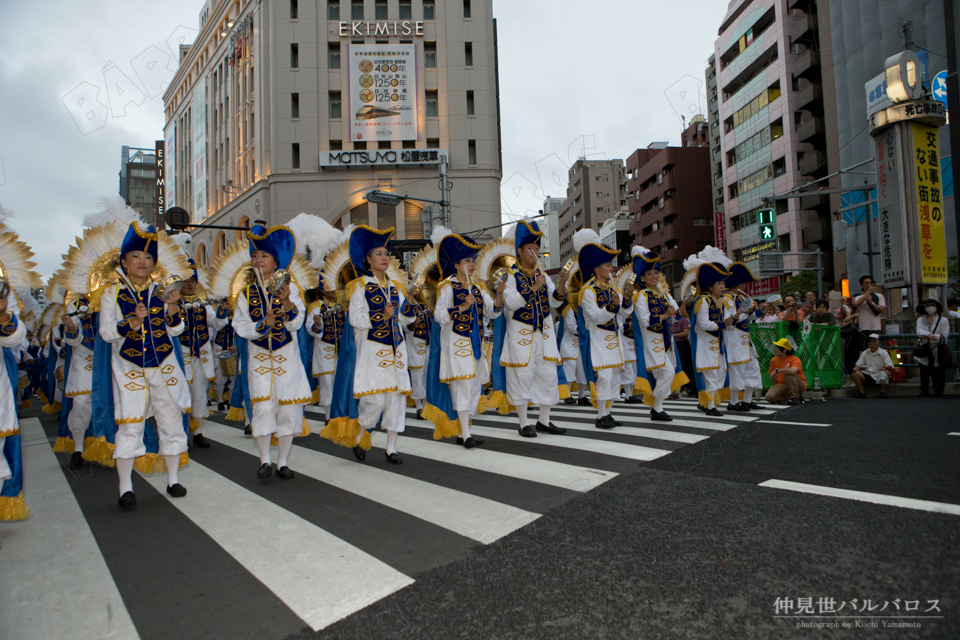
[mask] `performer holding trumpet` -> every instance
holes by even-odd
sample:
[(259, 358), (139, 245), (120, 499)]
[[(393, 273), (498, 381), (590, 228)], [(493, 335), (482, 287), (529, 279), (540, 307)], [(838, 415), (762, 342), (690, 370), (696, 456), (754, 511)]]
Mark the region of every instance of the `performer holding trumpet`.
[(88, 311), (90, 302), (85, 296), (81, 296), (67, 307), (67, 312), (60, 317), (65, 329), (64, 338), (72, 350), (64, 391), (65, 396), (72, 399), (72, 406), (67, 417), (67, 423), (73, 439), (74, 449), (71, 459), (71, 465), (75, 468), (80, 468), (83, 463), (84, 437), (92, 416), (92, 378), (95, 340), (97, 327)]
[(730, 386), (730, 396), (727, 408), (728, 412), (742, 412), (761, 408), (753, 399), (753, 391), (763, 387), (757, 353), (752, 343), (749, 330), (751, 318), (759, 318), (762, 314), (755, 302), (743, 293), (741, 287), (745, 284), (758, 281), (743, 262), (734, 262), (730, 267), (726, 282), (727, 291), (724, 298), (724, 319), (733, 319), (733, 323), (727, 326), (723, 333), (725, 351), (726, 349)]

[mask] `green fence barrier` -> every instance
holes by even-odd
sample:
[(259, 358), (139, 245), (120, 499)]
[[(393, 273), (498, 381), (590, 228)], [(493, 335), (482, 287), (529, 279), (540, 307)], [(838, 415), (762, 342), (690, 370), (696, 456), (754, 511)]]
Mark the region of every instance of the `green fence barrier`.
[(815, 380), (819, 378), (820, 388), (840, 388), (842, 381), (842, 341), (839, 327), (826, 325), (812, 325), (808, 334), (803, 334), (802, 324), (795, 324), (793, 329), (790, 322), (759, 322), (750, 324), (751, 339), (757, 351), (764, 387), (769, 388), (772, 384), (767, 371), (771, 359), (774, 355), (773, 343), (784, 337), (791, 337), (797, 346), (795, 354), (801, 361), (809, 390), (815, 388)]

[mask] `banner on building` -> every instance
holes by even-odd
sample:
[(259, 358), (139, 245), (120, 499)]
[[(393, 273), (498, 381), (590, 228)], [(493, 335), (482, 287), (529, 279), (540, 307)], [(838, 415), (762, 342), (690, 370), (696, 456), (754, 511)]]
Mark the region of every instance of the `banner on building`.
[(919, 282), (925, 284), (947, 284), (948, 278), (944, 226), (944, 218), (937, 128), (925, 124), (911, 123), (913, 141), (912, 150), (915, 175), (918, 240), (917, 245), (920, 268)]
[(724, 221), (724, 213), (721, 211), (715, 211), (715, 218), (714, 226), (715, 236), (715, 246), (723, 252), (726, 252), (725, 232)]
[(193, 219), (195, 223), (201, 223), (207, 216), (206, 161), (206, 95), (205, 78), (200, 78), (193, 94), (191, 109), (192, 115), (193, 184), (194, 198)]
[[(886, 287), (907, 285), (910, 281), (909, 264), (906, 250), (908, 246), (904, 216), (902, 161), (902, 142), (899, 127), (890, 127), (874, 139), (877, 180), (877, 199), (879, 223), (878, 227), (882, 276), (882, 282)], [(873, 220), (867, 220), (867, 224), (872, 224)]]
[(167, 155), (165, 159), (164, 180), (163, 186), (165, 210), (170, 207), (177, 206), (176, 195), (176, 173), (175, 168), (176, 148), (175, 144), (176, 138), (176, 127), (175, 123), (170, 123), (164, 131), (165, 145), (165, 151)]
[(349, 45), (348, 67), (350, 136), (353, 141), (419, 140), (419, 121), (416, 47), (412, 44), (381, 44), (377, 45)]
[(746, 283), (743, 287), (744, 292), (751, 297), (767, 295), (778, 293), (780, 288), (780, 276), (774, 276), (772, 277), (764, 278), (756, 282)]

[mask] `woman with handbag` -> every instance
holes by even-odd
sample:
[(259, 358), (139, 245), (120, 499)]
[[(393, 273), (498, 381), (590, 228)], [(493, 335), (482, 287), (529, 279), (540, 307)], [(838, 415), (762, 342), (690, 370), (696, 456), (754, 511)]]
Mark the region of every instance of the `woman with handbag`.
[(921, 388), (920, 397), (930, 396), (928, 389), (931, 376), (933, 381), (934, 396), (944, 396), (946, 368), (952, 365), (952, 357), (947, 339), (949, 335), (949, 321), (942, 316), (942, 305), (934, 299), (926, 299), (916, 308), (918, 316), (916, 332), (920, 340), (914, 352), (914, 359), (920, 366)]

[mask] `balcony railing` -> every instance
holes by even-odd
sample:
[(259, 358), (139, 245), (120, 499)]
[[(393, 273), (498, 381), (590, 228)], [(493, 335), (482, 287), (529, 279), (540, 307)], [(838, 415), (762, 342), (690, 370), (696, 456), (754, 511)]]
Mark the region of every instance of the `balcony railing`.
[(813, 68), (819, 68), (820, 64), (820, 59), (819, 52), (815, 50), (809, 50), (799, 55), (794, 65), (793, 71), (793, 75), (797, 77), (801, 76), (807, 71)]
[(817, 19), (816, 14), (807, 13), (798, 20), (790, 30), (790, 39), (792, 44), (802, 37), (817, 28)]
[(822, 101), (822, 85), (818, 83), (812, 83), (797, 92), (796, 91), (797, 108), (802, 108), (815, 101)]
[(806, 141), (816, 136), (823, 135), (825, 128), (823, 118), (814, 117), (807, 120), (797, 127), (798, 140), (802, 142)]

